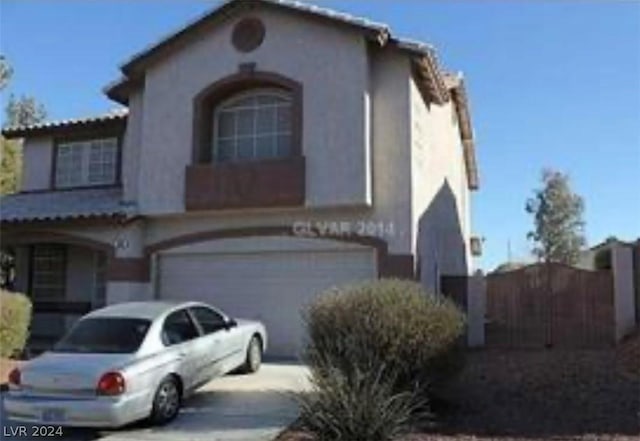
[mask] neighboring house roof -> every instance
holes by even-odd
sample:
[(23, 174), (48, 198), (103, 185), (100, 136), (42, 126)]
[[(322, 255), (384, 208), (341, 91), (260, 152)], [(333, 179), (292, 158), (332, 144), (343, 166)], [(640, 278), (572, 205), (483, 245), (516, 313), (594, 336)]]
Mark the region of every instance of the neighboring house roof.
[(132, 208), (122, 201), (121, 189), (110, 189), (91, 189), (67, 191), (19, 193), (0, 197), (0, 220), (3, 224), (30, 221), (58, 220), (69, 219), (83, 219), (101, 217), (126, 217), (134, 214)]
[(610, 248), (616, 245), (624, 246), (629, 247), (634, 247), (640, 244), (640, 237), (635, 241), (625, 241), (614, 237), (610, 237), (586, 250), (587, 251), (598, 251), (598, 250)]
[(629, 248), (632, 250), (636, 249), (640, 253), (640, 237), (635, 241), (626, 241), (620, 240), (614, 237), (609, 237), (603, 241), (587, 249), (581, 250), (578, 261), (577, 266), (586, 269), (610, 269), (612, 265), (612, 250), (617, 247)]
[(44, 136), (54, 134), (72, 129), (86, 130), (114, 126), (125, 125), (128, 115), (128, 108), (114, 110), (102, 115), (83, 118), (62, 120), (45, 122), (29, 125), (9, 127), (2, 129), (2, 135), (9, 139), (16, 138), (21, 138), (27, 136)]

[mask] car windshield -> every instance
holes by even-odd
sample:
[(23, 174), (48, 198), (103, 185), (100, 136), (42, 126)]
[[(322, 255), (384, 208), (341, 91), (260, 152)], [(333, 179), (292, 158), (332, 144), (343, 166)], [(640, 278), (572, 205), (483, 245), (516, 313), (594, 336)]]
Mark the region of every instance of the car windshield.
[(54, 346), (53, 351), (71, 353), (133, 353), (139, 348), (150, 326), (150, 321), (145, 319), (123, 318), (91, 318), (83, 319), (76, 323), (65, 337)]

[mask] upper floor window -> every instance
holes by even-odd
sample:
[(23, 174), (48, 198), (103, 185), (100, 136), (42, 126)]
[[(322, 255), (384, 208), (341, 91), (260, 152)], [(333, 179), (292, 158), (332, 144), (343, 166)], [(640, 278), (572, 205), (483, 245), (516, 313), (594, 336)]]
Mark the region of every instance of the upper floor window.
[(118, 149), (118, 141), (117, 137), (65, 142), (58, 143), (57, 148), (55, 175), (55, 184), (57, 188), (62, 188), (107, 185), (115, 184), (117, 179)]
[(216, 162), (235, 162), (282, 158), (292, 155), (292, 96), (284, 90), (276, 89), (256, 89), (236, 95), (217, 106), (213, 115), (213, 157)]

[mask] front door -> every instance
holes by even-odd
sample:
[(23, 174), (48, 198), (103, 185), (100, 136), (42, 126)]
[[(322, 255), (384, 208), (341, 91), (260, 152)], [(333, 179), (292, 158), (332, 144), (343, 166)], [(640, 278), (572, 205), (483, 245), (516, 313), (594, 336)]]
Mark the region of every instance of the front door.
[(66, 323), (65, 316), (61, 311), (64, 307), (66, 296), (67, 252), (66, 246), (58, 244), (37, 244), (30, 247), (30, 280), (29, 293), (33, 304), (34, 316), (31, 327), (31, 344), (37, 346), (42, 345), (47, 346), (62, 336), (66, 330)]

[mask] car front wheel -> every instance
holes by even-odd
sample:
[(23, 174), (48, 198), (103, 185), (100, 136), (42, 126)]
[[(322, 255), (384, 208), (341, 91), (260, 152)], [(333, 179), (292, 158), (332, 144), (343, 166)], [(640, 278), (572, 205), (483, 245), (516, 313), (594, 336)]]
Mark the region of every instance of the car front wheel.
[(161, 382), (156, 391), (154, 398), (151, 416), (151, 421), (155, 424), (165, 424), (173, 420), (178, 414), (181, 403), (181, 394), (177, 380), (172, 376), (168, 376)]

